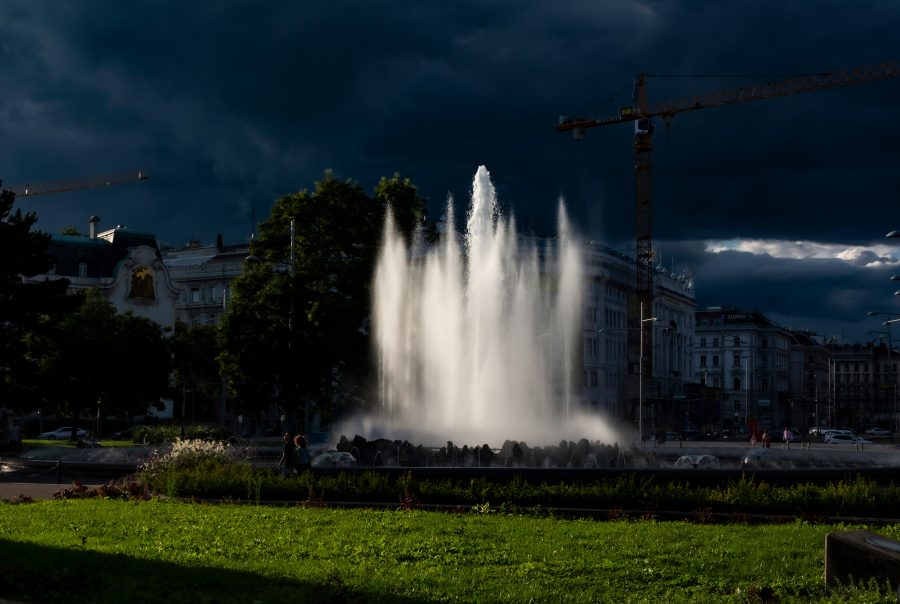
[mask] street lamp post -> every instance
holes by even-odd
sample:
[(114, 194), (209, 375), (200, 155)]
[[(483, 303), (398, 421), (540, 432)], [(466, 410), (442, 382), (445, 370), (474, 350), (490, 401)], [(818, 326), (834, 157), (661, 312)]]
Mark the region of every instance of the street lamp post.
[(639, 435), (639, 442), (643, 443), (643, 360), (644, 356), (643, 349), (643, 344), (645, 332), (644, 324), (650, 322), (654, 322), (658, 319), (655, 317), (649, 317), (645, 318), (643, 315), (644, 310), (643, 301), (640, 305), (639, 328), (610, 328), (597, 330), (597, 333), (602, 333), (610, 331), (631, 331), (632, 329), (640, 331), (638, 384), (639, 419), (638, 423)]
[[(900, 322), (900, 318), (889, 319), (881, 323), (887, 328), (888, 350), (888, 379), (890, 387), (889, 398), (891, 405), (891, 432), (897, 431), (897, 407), (896, 386), (893, 368), (892, 355), (893, 343), (891, 331), (891, 324)], [(900, 317), (900, 313), (879, 311), (869, 311), (866, 316), (887, 316)], [(893, 232), (888, 234), (888, 237), (895, 236)]]
[(658, 319), (655, 317), (644, 318), (643, 314), (644, 310), (643, 302), (640, 303), (640, 322), (639, 326), (640, 332), (639, 336), (640, 340), (639, 353), (639, 436), (639, 442), (643, 442), (643, 358), (644, 326), (644, 322), (653, 322)]
[[(295, 310), (295, 267), (296, 263), (295, 248), (295, 219), (291, 218), (289, 228), (289, 262), (279, 261), (272, 261), (271, 264), (275, 266), (287, 267), (289, 271), (289, 291), (290, 297), (287, 330), (287, 362), (290, 363), (293, 359), (294, 320)], [(281, 390), (281, 395), (284, 408), (288, 408), (291, 401), (292, 396), (285, 396), (284, 391), (286, 382), (282, 379)], [(263, 261), (253, 254), (244, 259), (244, 263), (258, 264)], [(307, 434), (307, 408), (304, 402), (303, 419), (303, 431)], [(293, 395), (293, 387), (290, 394)]]
[(891, 431), (894, 432), (897, 430), (897, 407), (896, 386), (895, 377), (893, 369), (892, 356), (893, 342), (891, 334), (891, 325), (896, 322), (900, 322), (900, 318), (883, 321), (883, 325), (887, 327), (888, 343), (888, 377), (890, 384), (890, 395), (892, 411), (891, 426)]

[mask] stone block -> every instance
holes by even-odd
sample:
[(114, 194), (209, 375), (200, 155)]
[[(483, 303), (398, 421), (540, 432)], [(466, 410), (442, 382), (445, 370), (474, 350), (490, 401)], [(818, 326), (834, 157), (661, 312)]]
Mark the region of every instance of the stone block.
[(867, 530), (852, 530), (827, 533), (825, 551), (825, 580), (827, 584), (858, 582), (875, 578), (880, 582), (889, 581), (892, 589), (896, 591), (900, 586), (900, 543)]

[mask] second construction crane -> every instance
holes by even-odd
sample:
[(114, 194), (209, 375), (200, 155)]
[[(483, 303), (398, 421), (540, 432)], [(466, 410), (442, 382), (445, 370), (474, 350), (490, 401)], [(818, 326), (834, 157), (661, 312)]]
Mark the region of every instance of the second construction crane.
[[(637, 321), (639, 304), (652, 314), (652, 283), (653, 269), (650, 161), (652, 150), (653, 118), (660, 117), (666, 119), (680, 113), (833, 88), (892, 78), (900, 75), (900, 67), (894, 62), (788, 79), (758, 85), (716, 91), (700, 95), (662, 101), (649, 105), (646, 89), (647, 73), (640, 73), (634, 82), (632, 104), (619, 110), (619, 114), (602, 118), (574, 118), (560, 117), (556, 127), (557, 131), (571, 131), (576, 140), (581, 139), (589, 128), (633, 121), (635, 130), (634, 146), (636, 183), (636, 221), (637, 303), (630, 307), (631, 321)], [(643, 371), (652, 375), (648, 362)], [(641, 338), (650, 339), (641, 328)]]
[(141, 181), (150, 178), (142, 171), (138, 171), (80, 180), (66, 180), (52, 181), (30, 184), (14, 185), (7, 188), (15, 193), (17, 198), (28, 197), (84, 189), (96, 188)]

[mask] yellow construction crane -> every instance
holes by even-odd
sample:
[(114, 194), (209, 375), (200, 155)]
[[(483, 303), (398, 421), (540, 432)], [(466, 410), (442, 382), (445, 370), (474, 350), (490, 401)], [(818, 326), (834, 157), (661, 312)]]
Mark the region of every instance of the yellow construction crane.
[(28, 197), (77, 190), (111, 186), (147, 180), (148, 176), (142, 171), (93, 178), (82, 180), (68, 180), (52, 181), (30, 184), (16, 185), (9, 187), (3, 187), (14, 192), (17, 198)]
[[(634, 122), (635, 134), (634, 146), (636, 179), (636, 254), (637, 268), (636, 299), (629, 309), (631, 324), (638, 328), (638, 308), (642, 305), (646, 312), (652, 314), (652, 281), (653, 269), (650, 158), (652, 150), (653, 118), (660, 117), (666, 120), (680, 113), (833, 88), (892, 78), (900, 76), (900, 67), (895, 63), (886, 63), (776, 81), (769, 83), (716, 91), (700, 95), (657, 102), (651, 106), (647, 100), (646, 81), (648, 74), (641, 72), (634, 81), (632, 104), (619, 110), (619, 114), (602, 118), (574, 118), (560, 117), (556, 127), (557, 131), (571, 131), (576, 140), (582, 139), (589, 128), (629, 122)], [(640, 329), (645, 347), (652, 340), (648, 330)], [(652, 375), (649, 362), (645, 362), (643, 372)]]

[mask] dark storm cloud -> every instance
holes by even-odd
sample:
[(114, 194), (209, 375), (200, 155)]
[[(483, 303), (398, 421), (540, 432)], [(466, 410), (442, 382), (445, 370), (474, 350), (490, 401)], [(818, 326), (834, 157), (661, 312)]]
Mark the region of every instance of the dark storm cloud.
[[(89, 214), (100, 214), (106, 227), (119, 223), (155, 232), (173, 245), (195, 238), (210, 242), (221, 231), (227, 241), (244, 240), (280, 194), (311, 187), (327, 167), (371, 190), (379, 177), (398, 171), (419, 185), (433, 215), (442, 213), (448, 192), (454, 194), (461, 218), (476, 167), (485, 163), (492, 173), (503, 206), (515, 213), (519, 227), (540, 234), (552, 233), (558, 195), (564, 194), (573, 221), (583, 234), (632, 253), (634, 230), (633, 130), (626, 124), (592, 129), (583, 142), (554, 131), (556, 115), (610, 115), (629, 102), (636, 72), (748, 74), (730, 79), (650, 79), (650, 102), (761, 81), (749, 74), (820, 72), (896, 59), (900, 4), (885, 2), (650, 2), (577, 0), (568, 2), (473, 0), (418, 2), (174, 2), (119, 4), (95, 1), (12, 0), (0, 6), (0, 176), (7, 184), (89, 176), (142, 168), (152, 176), (147, 183), (30, 200), (45, 230), (84, 225)], [(653, 159), (654, 237), (666, 241), (766, 237), (872, 244), (897, 221), (899, 127), (895, 115), (900, 79), (675, 116), (669, 130), (658, 122)], [(759, 290), (787, 288), (796, 282), (752, 266), (760, 257), (730, 254), (712, 255), (694, 249), (699, 300), (752, 306)], [(813, 261), (765, 261), (798, 273), (821, 271)], [(875, 285), (842, 264), (849, 292)], [(792, 318), (795, 308), (824, 307), (818, 304), (788, 306), (774, 294), (763, 302)], [(809, 287), (846, 301), (824, 278), (808, 281)], [(739, 271), (754, 276), (751, 288), (731, 276)], [(829, 301), (827, 313), (842, 307)]]
[(865, 252), (850, 261), (833, 258), (813, 258), (799, 259), (737, 251), (709, 253), (704, 242), (683, 241), (679, 242), (660, 242), (661, 248), (668, 251), (663, 257), (663, 265), (690, 266), (698, 277), (696, 283), (696, 297), (698, 309), (713, 306), (731, 306), (759, 310), (769, 318), (784, 326), (810, 330), (826, 336), (836, 335), (850, 341), (859, 341), (872, 337), (866, 332), (881, 329), (882, 318), (866, 317), (868, 311), (899, 311), (891, 298), (893, 291), (890, 275), (900, 272), (899, 265), (865, 266), (865, 260), (879, 260), (876, 255)]

